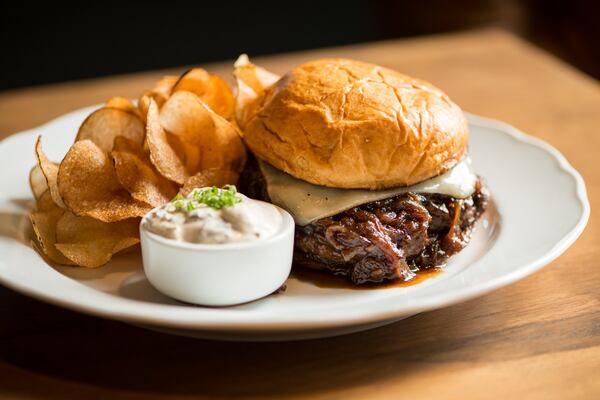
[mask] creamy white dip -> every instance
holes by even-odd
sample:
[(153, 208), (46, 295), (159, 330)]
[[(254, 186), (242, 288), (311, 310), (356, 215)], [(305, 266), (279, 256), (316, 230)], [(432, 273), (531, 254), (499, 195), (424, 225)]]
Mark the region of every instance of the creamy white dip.
[[(235, 202), (219, 202), (206, 204), (200, 201), (202, 192), (206, 190), (216, 190), (213, 188), (197, 188), (186, 197), (181, 197), (159, 208), (153, 210), (144, 219), (143, 228), (160, 236), (182, 242), (212, 244), (234, 243), (255, 241), (273, 236), (281, 226), (282, 217), (278, 209), (271, 204), (254, 200), (234, 191)], [(225, 189), (218, 189), (223, 194)], [(232, 200), (230, 195), (226, 200)]]

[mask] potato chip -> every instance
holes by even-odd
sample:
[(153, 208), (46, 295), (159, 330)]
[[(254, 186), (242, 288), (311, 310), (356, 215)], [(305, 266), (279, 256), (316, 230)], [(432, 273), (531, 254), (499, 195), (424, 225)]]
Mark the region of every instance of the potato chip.
[(167, 134), (161, 124), (158, 107), (154, 100), (150, 98), (150, 103), (147, 116), (146, 131), (146, 138), (150, 154), (150, 159), (153, 164), (161, 175), (170, 180), (179, 184), (183, 184), (185, 180), (189, 175), (182, 160), (173, 148), (169, 142)]
[(31, 213), (30, 217), (40, 250), (53, 262), (66, 265), (79, 265), (89, 267), (96, 267), (102, 265), (108, 261), (114, 253), (139, 242), (138, 233), (139, 218), (134, 218), (112, 223), (107, 223), (87, 217), (78, 217), (69, 211), (58, 207), (52, 200), (49, 189), (42, 194), (37, 202), (37, 211)]
[(190, 92), (181, 91), (174, 93), (163, 106), (160, 113), (160, 120), (163, 127), (168, 131), (179, 137), (185, 142), (197, 146), (200, 152), (199, 159), (199, 170), (214, 168), (230, 169), (237, 172), (241, 171), (245, 162), (246, 154), (239, 132), (236, 126), (214, 112), (197, 96)]
[(105, 107), (95, 111), (87, 117), (80, 127), (75, 141), (90, 140), (100, 147), (99, 148), (105, 152), (109, 152), (112, 150), (114, 138), (118, 136), (123, 136), (137, 143), (142, 144), (145, 136), (145, 130), (143, 121), (136, 113), (125, 111), (121, 109)]
[(40, 198), (42, 194), (48, 191), (48, 185), (45, 177), (39, 164), (37, 164), (31, 168), (29, 175), (29, 182), (31, 190), (36, 200)]
[(163, 95), (167, 99), (171, 94), (174, 86), (180, 77), (173, 75), (168, 75), (164, 76), (157, 81), (154, 86), (151, 90), (151, 92)]
[(192, 174), (199, 170), (200, 164), (200, 150), (197, 146), (187, 143), (177, 136), (166, 132), (168, 142), (173, 149), (182, 161), (184, 165), (185, 169), (189, 174)]
[[(175, 92), (180, 90), (193, 92), (194, 93), (201, 97), (201, 94), (206, 90), (211, 74), (206, 71), (205, 69), (196, 67), (189, 69), (179, 76), (171, 91), (171, 95)], [(193, 91), (196, 89), (198, 92)]]
[(236, 121), (241, 129), (244, 129), (247, 123), (256, 113), (260, 107), (259, 97), (256, 92), (242, 80), (238, 80), (237, 84), (236, 105)]
[(120, 136), (115, 138), (113, 145), (113, 151), (132, 152), (136, 153), (139, 152), (143, 153), (143, 147), (136, 143), (124, 137)]
[(169, 97), (171, 94), (174, 84), (179, 80), (179, 76), (165, 76), (156, 82), (155, 86), (150, 90), (145, 91), (140, 97), (138, 101), (138, 108), (143, 119), (144, 119), (147, 114), (150, 99), (154, 99), (159, 109)]
[[(63, 264), (72, 264), (74, 263), (64, 256), (56, 247), (56, 225), (61, 216), (67, 211), (57, 206), (53, 204), (52, 208), (41, 211), (37, 211), (30, 214), (30, 218), (37, 241), (40, 248), (47, 258), (56, 263)], [(47, 192), (50, 199), (49, 192)]]
[(56, 228), (56, 248), (68, 259), (78, 265), (90, 268), (99, 267), (109, 261), (114, 254), (139, 242), (138, 234), (139, 230), (139, 219), (133, 218), (111, 223), (102, 222), (92, 218), (84, 217), (79, 217), (69, 212), (65, 212), (57, 221)]
[(215, 168), (211, 168), (200, 172), (188, 178), (182, 188), (180, 189), (179, 194), (186, 196), (195, 188), (208, 187), (216, 186), (221, 187), (228, 184), (235, 185), (239, 179), (239, 174), (231, 170)]
[(138, 109), (140, 113), (142, 121), (146, 124), (146, 117), (147, 115), (150, 102), (151, 96), (145, 93), (138, 99)]
[(114, 148), (111, 154), (113, 160), (118, 181), (131, 195), (135, 199), (156, 207), (163, 205), (172, 199), (176, 193), (176, 189), (173, 183), (158, 173), (150, 160), (149, 155), (144, 152), (141, 146), (137, 145), (123, 137), (115, 138)]
[(260, 94), (277, 82), (280, 78), (280, 76), (250, 62), (249, 57), (245, 54), (241, 54), (234, 64), (234, 75), (237, 79), (242, 81), (256, 93)]
[(183, 141), (193, 145), (198, 145), (204, 141), (203, 132), (208, 132), (216, 130), (216, 123), (213, 114), (205, 104), (194, 94), (190, 92), (181, 91), (173, 94), (162, 107), (160, 111), (160, 121), (164, 129), (173, 134), (181, 138)]
[(211, 75), (209, 82), (209, 89), (201, 98), (211, 109), (219, 115), (228, 120), (233, 118), (235, 110), (235, 98), (229, 83), (228, 83), (217, 75)]
[(140, 111), (133, 103), (130, 99), (124, 97), (118, 96), (111, 97), (106, 103), (104, 107), (109, 108), (119, 109), (121, 110), (132, 113), (140, 117)]
[(185, 72), (174, 85), (172, 91), (171, 95), (179, 91), (187, 91), (195, 94), (215, 112), (223, 117), (228, 119), (233, 115), (235, 108), (235, 100), (228, 83), (218, 76), (210, 74), (205, 70), (201, 68), (194, 68)]
[[(165, 131), (166, 138), (169, 145), (181, 161), (186, 171), (197, 171), (199, 167), (200, 150), (195, 146), (185, 142), (175, 135)], [(146, 140), (143, 147), (144, 151), (149, 152), (148, 141)], [(149, 97), (148, 99), (148, 106), (149, 104)]]
[(236, 96), (236, 109), (235, 113), (237, 122), (242, 129), (245, 127), (247, 121), (254, 115), (258, 108), (259, 104), (258, 99), (264, 95), (265, 91), (279, 80), (279, 76), (251, 63), (247, 55), (243, 53), (234, 64), (234, 75), (236, 78), (237, 87)]
[(52, 210), (52, 209), (57, 207), (56, 203), (53, 200), (51, 194), (49, 190), (48, 190), (43, 193), (42, 194), (36, 202), (36, 211), (47, 211)]
[(39, 136), (36, 141), (35, 148), (35, 152), (38, 164), (45, 179), (48, 188), (55, 204), (62, 208), (66, 207), (60, 195), (57, 184), (58, 164), (51, 162), (43, 152), (41, 146), (41, 136)]
[(80, 216), (88, 216), (106, 222), (112, 222), (134, 217), (142, 216), (152, 208), (150, 206), (132, 198), (119, 182), (111, 159), (100, 147), (90, 140), (82, 140), (74, 143), (61, 163), (58, 172), (58, 186), (61, 197), (69, 210)]
[(155, 101), (159, 109), (165, 103), (168, 98), (162, 95), (158, 95), (154, 94), (149, 91), (145, 91), (141, 96), (138, 101), (138, 108), (142, 117), (142, 121), (146, 122), (145, 118), (146, 118), (148, 111), (151, 99)]

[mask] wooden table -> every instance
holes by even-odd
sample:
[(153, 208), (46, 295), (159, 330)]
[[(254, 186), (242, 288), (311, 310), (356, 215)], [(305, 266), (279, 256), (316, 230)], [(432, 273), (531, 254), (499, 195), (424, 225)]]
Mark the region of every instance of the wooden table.
[[(0, 398), (176, 398), (192, 397), (342, 398), (394, 398), (423, 399), (490, 398), (589, 399), (600, 397), (600, 219), (593, 214), (585, 233), (568, 252), (540, 272), (516, 284), (462, 304), (427, 313), (379, 329), (337, 338), (289, 343), (231, 343), (194, 340), (158, 334), (115, 322), (97, 319), (40, 303), (5, 289), (0, 289)], [(279, 73), (308, 58), (339, 55), (375, 62), (429, 80), (444, 89), (457, 103), (470, 112), (504, 120), (555, 145), (585, 177), (593, 209), (600, 206), (600, 90), (597, 82), (509, 34), (491, 29), (452, 35), (360, 45), (261, 58), (256, 61)], [(0, 94), (0, 137), (34, 126), (80, 106), (98, 103), (115, 94), (135, 97), (165, 71), (160, 71), (20, 90)], [(209, 69), (228, 75), (231, 63), (210, 65)]]

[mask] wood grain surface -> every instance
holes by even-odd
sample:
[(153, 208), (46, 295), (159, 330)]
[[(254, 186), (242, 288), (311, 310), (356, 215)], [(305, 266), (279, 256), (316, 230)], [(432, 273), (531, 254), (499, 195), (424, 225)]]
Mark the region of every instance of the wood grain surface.
[[(527, 279), (472, 301), (419, 315), (380, 329), (336, 338), (288, 343), (232, 343), (194, 340), (155, 333), (116, 322), (92, 318), (32, 300), (0, 287), (0, 398), (107, 399), (202, 398), (435, 399), (600, 399), (600, 220), (593, 211), (600, 206), (600, 90), (598, 83), (537, 49), (502, 31), (484, 30), (451, 35), (368, 44), (260, 58), (255, 61), (279, 73), (302, 61), (321, 56), (340, 55), (377, 63), (429, 80), (443, 89), (467, 111), (503, 120), (556, 146), (584, 176), (592, 205), (592, 217), (583, 235), (562, 257)], [(165, 71), (151, 72), (0, 93), (0, 137), (35, 126), (72, 109), (104, 101), (113, 94), (135, 97)], [(230, 62), (208, 66), (210, 70), (229, 75)]]

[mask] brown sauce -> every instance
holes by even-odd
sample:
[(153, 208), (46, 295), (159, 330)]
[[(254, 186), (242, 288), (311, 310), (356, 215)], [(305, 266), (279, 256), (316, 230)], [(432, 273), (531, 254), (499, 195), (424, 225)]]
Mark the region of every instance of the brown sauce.
[(380, 283), (368, 283), (360, 285), (355, 285), (344, 277), (331, 274), (325, 271), (316, 270), (308, 268), (298, 267), (293, 267), (291, 277), (295, 278), (299, 281), (307, 283), (311, 283), (318, 287), (323, 288), (349, 289), (362, 290), (385, 289), (411, 286), (422, 282), (441, 273), (444, 268), (433, 268), (417, 271), (415, 277), (408, 281), (392, 281)]

